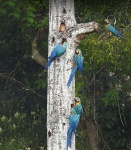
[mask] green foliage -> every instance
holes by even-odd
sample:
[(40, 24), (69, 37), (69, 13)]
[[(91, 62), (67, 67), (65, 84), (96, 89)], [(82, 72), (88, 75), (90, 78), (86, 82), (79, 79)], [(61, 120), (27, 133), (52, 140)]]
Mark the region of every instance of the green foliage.
[[(99, 23), (99, 29), (98, 33), (88, 34), (85, 39), (82, 40), (79, 47), (82, 51), (84, 58), (84, 75), (80, 75), (79, 71), (76, 75), (76, 95), (80, 97), (82, 101), (85, 116), (91, 116), (96, 121), (106, 143), (112, 150), (130, 150), (131, 148), (130, 136), (131, 116), (130, 110), (131, 100), (130, 94), (131, 88), (130, 67), (131, 69), (131, 37), (130, 35), (131, 29), (129, 25), (130, 21), (131, 13), (129, 0), (123, 1), (118, 0), (114, 1), (107, 1), (77, 0), (75, 2), (76, 18), (78, 23), (84, 22), (95, 21)], [(26, 1), (16, 0), (0, 0), (0, 18), (1, 16), (0, 31), (0, 90), (0, 150), (11, 150), (29, 149), (33, 150), (40, 149), (46, 149), (46, 78), (46, 74), (41, 67), (31, 60), (26, 58), (31, 52), (31, 48), (32, 42), (39, 28), (43, 27), (47, 28), (49, 23), (48, 12), (48, 5), (49, 1), (41, 0), (43, 1), (30, 0)], [(86, 125), (77, 131), (76, 145), (78, 150), (90, 150), (90, 145), (86, 131)], [(119, 39), (116, 37), (110, 37), (106, 34), (103, 22), (108, 16), (112, 24), (116, 18), (116, 23), (115, 27), (119, 30), (126, 39), (127, 40)], [(47, 30), (39, 42), (38, 47), (39, 51), (43, 56), (47, 56), (48, 33)], [(107, 150), (107, 146), (103, 146), (103, 150)]]
[[(19, 0), (17, 2), (16, 0), (12, 1), (6, 0), (8, 1), (1, 1), (0, 4), (1, 4), (0, 7), (1, 7), (0, 12), (8, 18), (15, 20), (17, 19), (23, 28), (39, 28), (41, 26), (47, 26), (48, 24), (48, 17), (46, 16), (43, 18), (42, 14), (45, 13), (47, 13), (48, 9), (48, 1), (44, 2), (46, 3), (40, 2), (38, 2), (34, 0), (30, 1), (23, 2)], [(43, 11), (44, 9), (44, 13)]]
[[(82, 148), (84, 150), (90, 150), (91, 149), (89, 143), (89, 139), (88, 139), (86, 130), (82, 130), (82, 131), (78, 129), (77, 132), (78, 136), (76, 136), (76, 145), (77, 149), (81, 149)], [(81, 137), (82, 137), (82, 138), (81, 139)], [(80, 143), (82, 144), (79, 144)]]
[[(0, 0), (0, 15), (1, 19), (0, 28), (1, 28), (0, 33), (0, 54), (1, 52), (0, 59), (0, 100), (1, 98), (0, 105), (0, 150), (20, 150), (32, 149), (30, 150), (42, 149), (40, 150), (46, 149), (46, 85), (46, 77), (46, 73), (44, 72), (42, 67), (37, 64), (31, 59), (27, 56), (31, 54), (31, 47), (33, 40), (37, 33), (37, 31), (40, 27), (44, 26), (45, 28), (48, 27), (48, 1), (43, 5), (41, 0), (40, 2), (33, 0), (29, 1), (11, 0)], [(38, 48), (42, 54), (46, 56), (47, 52), (47, 34), (45, 34), (39, 43)]]
[[(130, 34), (131, 30), (130, 25), (130, 21), (131, 14), (129, 2), (128, 0), (121, 3), (119, 0), (115, 1), (87, 1), (82, 1), (82, 2), (78, 0), (76, 3), (76, 16), (77, 22), (83, 22), (96, 21), (99, 25), (99, 29), (98, 33), (87, 34), (87, 35), (81, 42), (79, 47), (82, 51), (84, 58), (84, 78), (80, 75), (76, 74), (76, 95), (81, 98), (84, 109), (84, 115), (88, 117), (92, 116), (96, 123), (99, 131), (100, 136), (103, 135), (102, 140), (103, 145), (101, 149), (103, 150), (107, 150), (107, 145), (112, 149), (118, 150), (121, 149), (126, 150), (130, 150), (130, 127), (131, 123), (129, 118), (131, 114), (128, 108), (131, 103), (131, 97), (129, 96), (131, 85), (130, 87), (131, 79), (129, 78), (130, 74), (131, 62), (131, 50), (130, 52), (131, 44), (131, 38)], [(106, 33), (104, 25), (104, 19), (108, 17), (113, 25), (116, 18), (116, 23), (115, 27), (119, 30), (126, 39), (127, 40), (120, 39), (114, 36), (110, 37)], [(84, 132), (85, 128), (80, 132), (83, 134), (78, 133), (79, 139), (77, 142), (77, 146), (78, 150), (81, 149), (81, 139), (85, 136)], [(90, 147), (88, 141), (86, 147)]]
[(118, 94), (118, 90), (116, 89), (111, 89), (110, 91), (106, 93), (104, 98), (102, 100), (105, 104), (105, 106), (112, 105), (112, 106), (116, 106), (117, 104)]

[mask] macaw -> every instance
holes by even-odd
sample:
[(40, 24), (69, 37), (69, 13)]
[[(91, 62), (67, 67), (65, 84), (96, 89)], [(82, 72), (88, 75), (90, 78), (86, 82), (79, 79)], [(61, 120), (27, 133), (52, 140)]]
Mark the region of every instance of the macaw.
[(79, 97), (77, 97), (73, 100), (75, 100), (75, 107), (74, 108), (78, 116), (79, 116), (80, 118), (83, 113), (83, 108), (81, 104), (81, 101)]
[(114, 27), (110, 24), (108, 19), (105, 19), (106, 27), (106, 29), (109, 35), (114, 35), (120, 38), (124, 38), (119, 31), (116, 30), (115, 27)]
[(48, 69), (48, 68), (51, 64), (53, 60), (59, 57), (65, 53), (66, 51), (67, 46), (67, 42), (64, 42), (62, 46), (60, 43), (57, 43), (53, 50), (52, 51), (52, 52), (47, 63), (45, 68)]
[(69, 87), (71, 83), (71, 81), (72, 81), (75, 74), (78, 68), (81, 74), (82, 72), (83, 74), (83, 66), (84, 56), (83, 58), (82, 53), (80, 49), (76, 49), (74, 57), (75, 66), (73, 68), (68, 81), (67, 86)]
[(69, 119), (69, 128), (67, 134), (67, 150), (69, 146), (71, 149), (71, 141), (73, 131), (75, 133), (76, 133), (76, 129), (78, 125), (79, 121), (79, 117), (76, 113), (75, 109), (73, 108), (71, 108), (71, 112), (68, 119)]

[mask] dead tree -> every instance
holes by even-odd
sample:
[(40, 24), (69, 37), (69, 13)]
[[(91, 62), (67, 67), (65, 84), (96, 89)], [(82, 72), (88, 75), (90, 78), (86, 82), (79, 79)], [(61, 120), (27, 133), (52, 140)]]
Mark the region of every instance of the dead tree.
[[(85, 23), (77, 24), (75, 19), (74, 12), (74, 1), (72, 0), (50, 0), (49, 5), (49, 27), (48, 48), (48, 55), (49, 57), (51, 53), (53, 48), (54, 48), (55, 44), (60, 42), (64, 39), (66, 39), (68, 43), (68, 46), (65, 54), (58, 59), (54, 60), (48, 70), (48, 79), (47, 110), (47, 150), (67, 150), (67, 145), (66, 147), (67, 139), (67, 132), (69, 124), (68, 123), (68, 118), (70, 111), (71, 104), (75, 96), (75, 78), (69, 88), (68, 89), (67, 84), (72, 67), (72, 63), (75, 50), (79, 44), (80, 40), (79, 39), (80, 36), (85, 34), (86, 33), (90, 33), (96, 31), (98, 27), (98, 24), (94, 22)], [(71, 150), (75, 150), (75, 138), (73, 135)]]

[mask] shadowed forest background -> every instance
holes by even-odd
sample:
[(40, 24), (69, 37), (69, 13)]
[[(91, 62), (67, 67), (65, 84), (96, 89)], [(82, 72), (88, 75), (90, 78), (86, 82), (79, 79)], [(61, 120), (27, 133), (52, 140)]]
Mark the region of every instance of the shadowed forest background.
[[(96, 126), (99, 137), (100, 150), (131, 150), (131, 94), (131, 80), (130, 76), (131, 72), (131, 4), (130, 0), (117, 0), (113, 1), (91, 0), (87, 1), (75, 0), (75, 14), (77, 23), (83, 23), (93, 21), (99, 23), (99, 29), (97, 33), (82, 35), (78, 37), (81, 41), (80, 45), (78, 46), (82, 51), (84, 58), (84, 73), (82, 76), (78, 71), (76, 75), (76, 96), (80, 96), (84, 108), (84, 112), (77, 130), (76, 143), (76, 150), (91, 150), (88, 135), (88, 122), (92, 120)], [(42, 64), (38, 63), (36, 59), (34, 59), (37, 54), (42, 57), (43, 62), (46, 62), (48, 51), (48, 21), (49, 5), (47, 0), (29, 0), (25, 1), (17, 0), (0, 0), (0, 73), (0, 150), (23, 150), (27, 149), (36, 150), (46, 150), (46, 119), (47, 87), (47, 72)], [(121, 39), (114, 36), (108, 36), (105, 29), (104, 21), (107, 17), (115, 27), (127, 40)], [(36, 37), (37, 48), (34, 51), (33, 43)]]

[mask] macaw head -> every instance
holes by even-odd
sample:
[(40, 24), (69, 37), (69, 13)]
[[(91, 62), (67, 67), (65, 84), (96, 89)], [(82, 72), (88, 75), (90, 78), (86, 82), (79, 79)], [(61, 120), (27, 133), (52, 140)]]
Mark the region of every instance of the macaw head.
[(71, 108), (71, 113), (72, 115), (76, 114), (76, 112), (74, 108)]
[(74, 101), (75, 99), (75, 104), (78, 105), (82, 102), (81, 101), (79, 97), (75, 97)]
[(111, 22), (107, 19), (106, 19), (103, 21), (107, 24), (109, 24)]
[(75, 52), (75, 54), (80, 55), (81, 55), (81, 50), (80, 49), (76, 49)]

